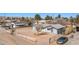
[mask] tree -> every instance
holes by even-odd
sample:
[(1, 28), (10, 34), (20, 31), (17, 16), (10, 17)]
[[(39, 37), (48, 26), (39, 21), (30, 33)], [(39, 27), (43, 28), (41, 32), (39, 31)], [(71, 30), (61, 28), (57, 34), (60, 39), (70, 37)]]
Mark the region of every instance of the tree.
[(26, 17), (22, 17), (22, 20), (26, 19), (24, 18)]
[(41, 20), (41, 16), (38, 14), (35, 15), (35, 20)]
[(70, 18), (70, 22), (74, 23), (72, 22), (74, 22), (74, 18), (71, 16)]
[(7, 17), (6, 20), (11, 20), (11, 18), (9, 17)]
[(25, 22), (25, 17), (21, 17), (20, 21), (23, 22)]
[(66, 21), (70, 20), (66, 17), (62, 18)]
[(53, 20), (52, 16), (50, 16), (50, 20)]
[(45, 18), (45, 20), (49, 20), (50, 16), (49, 18), (48, 14)]
[(76, 23), (79, 23), (79, 15), (76, 15)]
[(62, 15), (58, 14), (58, 18), (61, 18), (61, 16)]
[(52, 20), (52, 16), (48, 16), (48, 14), (45, 18), (45, 20)]
[(27, 16), (26, 18), (26, 22), (28, 23), (29, 22), (29, 18)]
[(41, 20), (41, 16), (38, 14), (36, 14), (35, 17), (34, 17), (37, 22), (38, 25), (38, 21)]

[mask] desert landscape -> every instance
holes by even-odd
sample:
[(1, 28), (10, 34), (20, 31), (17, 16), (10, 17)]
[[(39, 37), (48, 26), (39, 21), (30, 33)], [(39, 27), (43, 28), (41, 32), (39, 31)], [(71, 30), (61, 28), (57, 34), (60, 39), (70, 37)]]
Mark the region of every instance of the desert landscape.
[[(79, 21), (79, 17), (78, 14), (76, 18), (74, 17), (66, 18), (68, 17), (62, 17), (59, 13), (57, 17), (48, 16), (48, 15), (44, 18), (46, 19), (42, 18), (41, 17), (39, 14), (35, 14), (34, 17), (15, 17), (11, 16), (13, 17), (9, 16), (0, 16), (0, 45), (78, 45), (79, 43), (79, 31), (78, 33), (79, 29), (79, 25), (78, 27)], [(13, 22), (15, 26), (13, 29), (12, 24)], [(67, 39), (66, 41), (64, 40)], [(62, 43), (64, 44), (59, 44)]]

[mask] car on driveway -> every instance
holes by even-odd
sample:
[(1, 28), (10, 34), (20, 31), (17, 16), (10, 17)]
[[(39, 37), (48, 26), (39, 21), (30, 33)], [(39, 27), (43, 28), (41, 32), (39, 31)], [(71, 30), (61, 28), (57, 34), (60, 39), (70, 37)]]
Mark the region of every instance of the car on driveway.
[(57, 39), (56, 43), (59, 44), (65, 44), (68, 40), (68, 38), (66, 37), (61, 37)]

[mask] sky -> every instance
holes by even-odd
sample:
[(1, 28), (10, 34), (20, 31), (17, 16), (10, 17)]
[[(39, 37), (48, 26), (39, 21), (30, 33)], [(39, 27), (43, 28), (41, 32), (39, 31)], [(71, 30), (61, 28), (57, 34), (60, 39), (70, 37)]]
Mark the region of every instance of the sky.
[(16, 16), (23, 17), (21, 16), (26, 17), (34, 17), (35, 15), (36, 14), (41, 14), (39, 15), (43, 18), (47, 15), (54, 17), (58, 16), (58, 14), (61, 14), (61, 16), (66, 17), (74, 16), (72, 17), (74, 17), (79, 14), (79, 13), (4, 13), (0, 13), (0, 16), (11, 16), (18, 17)]

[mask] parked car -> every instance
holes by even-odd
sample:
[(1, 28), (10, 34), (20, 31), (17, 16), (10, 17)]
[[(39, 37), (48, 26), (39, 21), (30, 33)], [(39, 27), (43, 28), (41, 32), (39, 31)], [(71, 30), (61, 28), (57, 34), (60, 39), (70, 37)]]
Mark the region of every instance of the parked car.
[(57, 39), (56, 43), (59, 44), (65, 44), (68, 40), (68, 38), (66, 37), (61, 37)]

